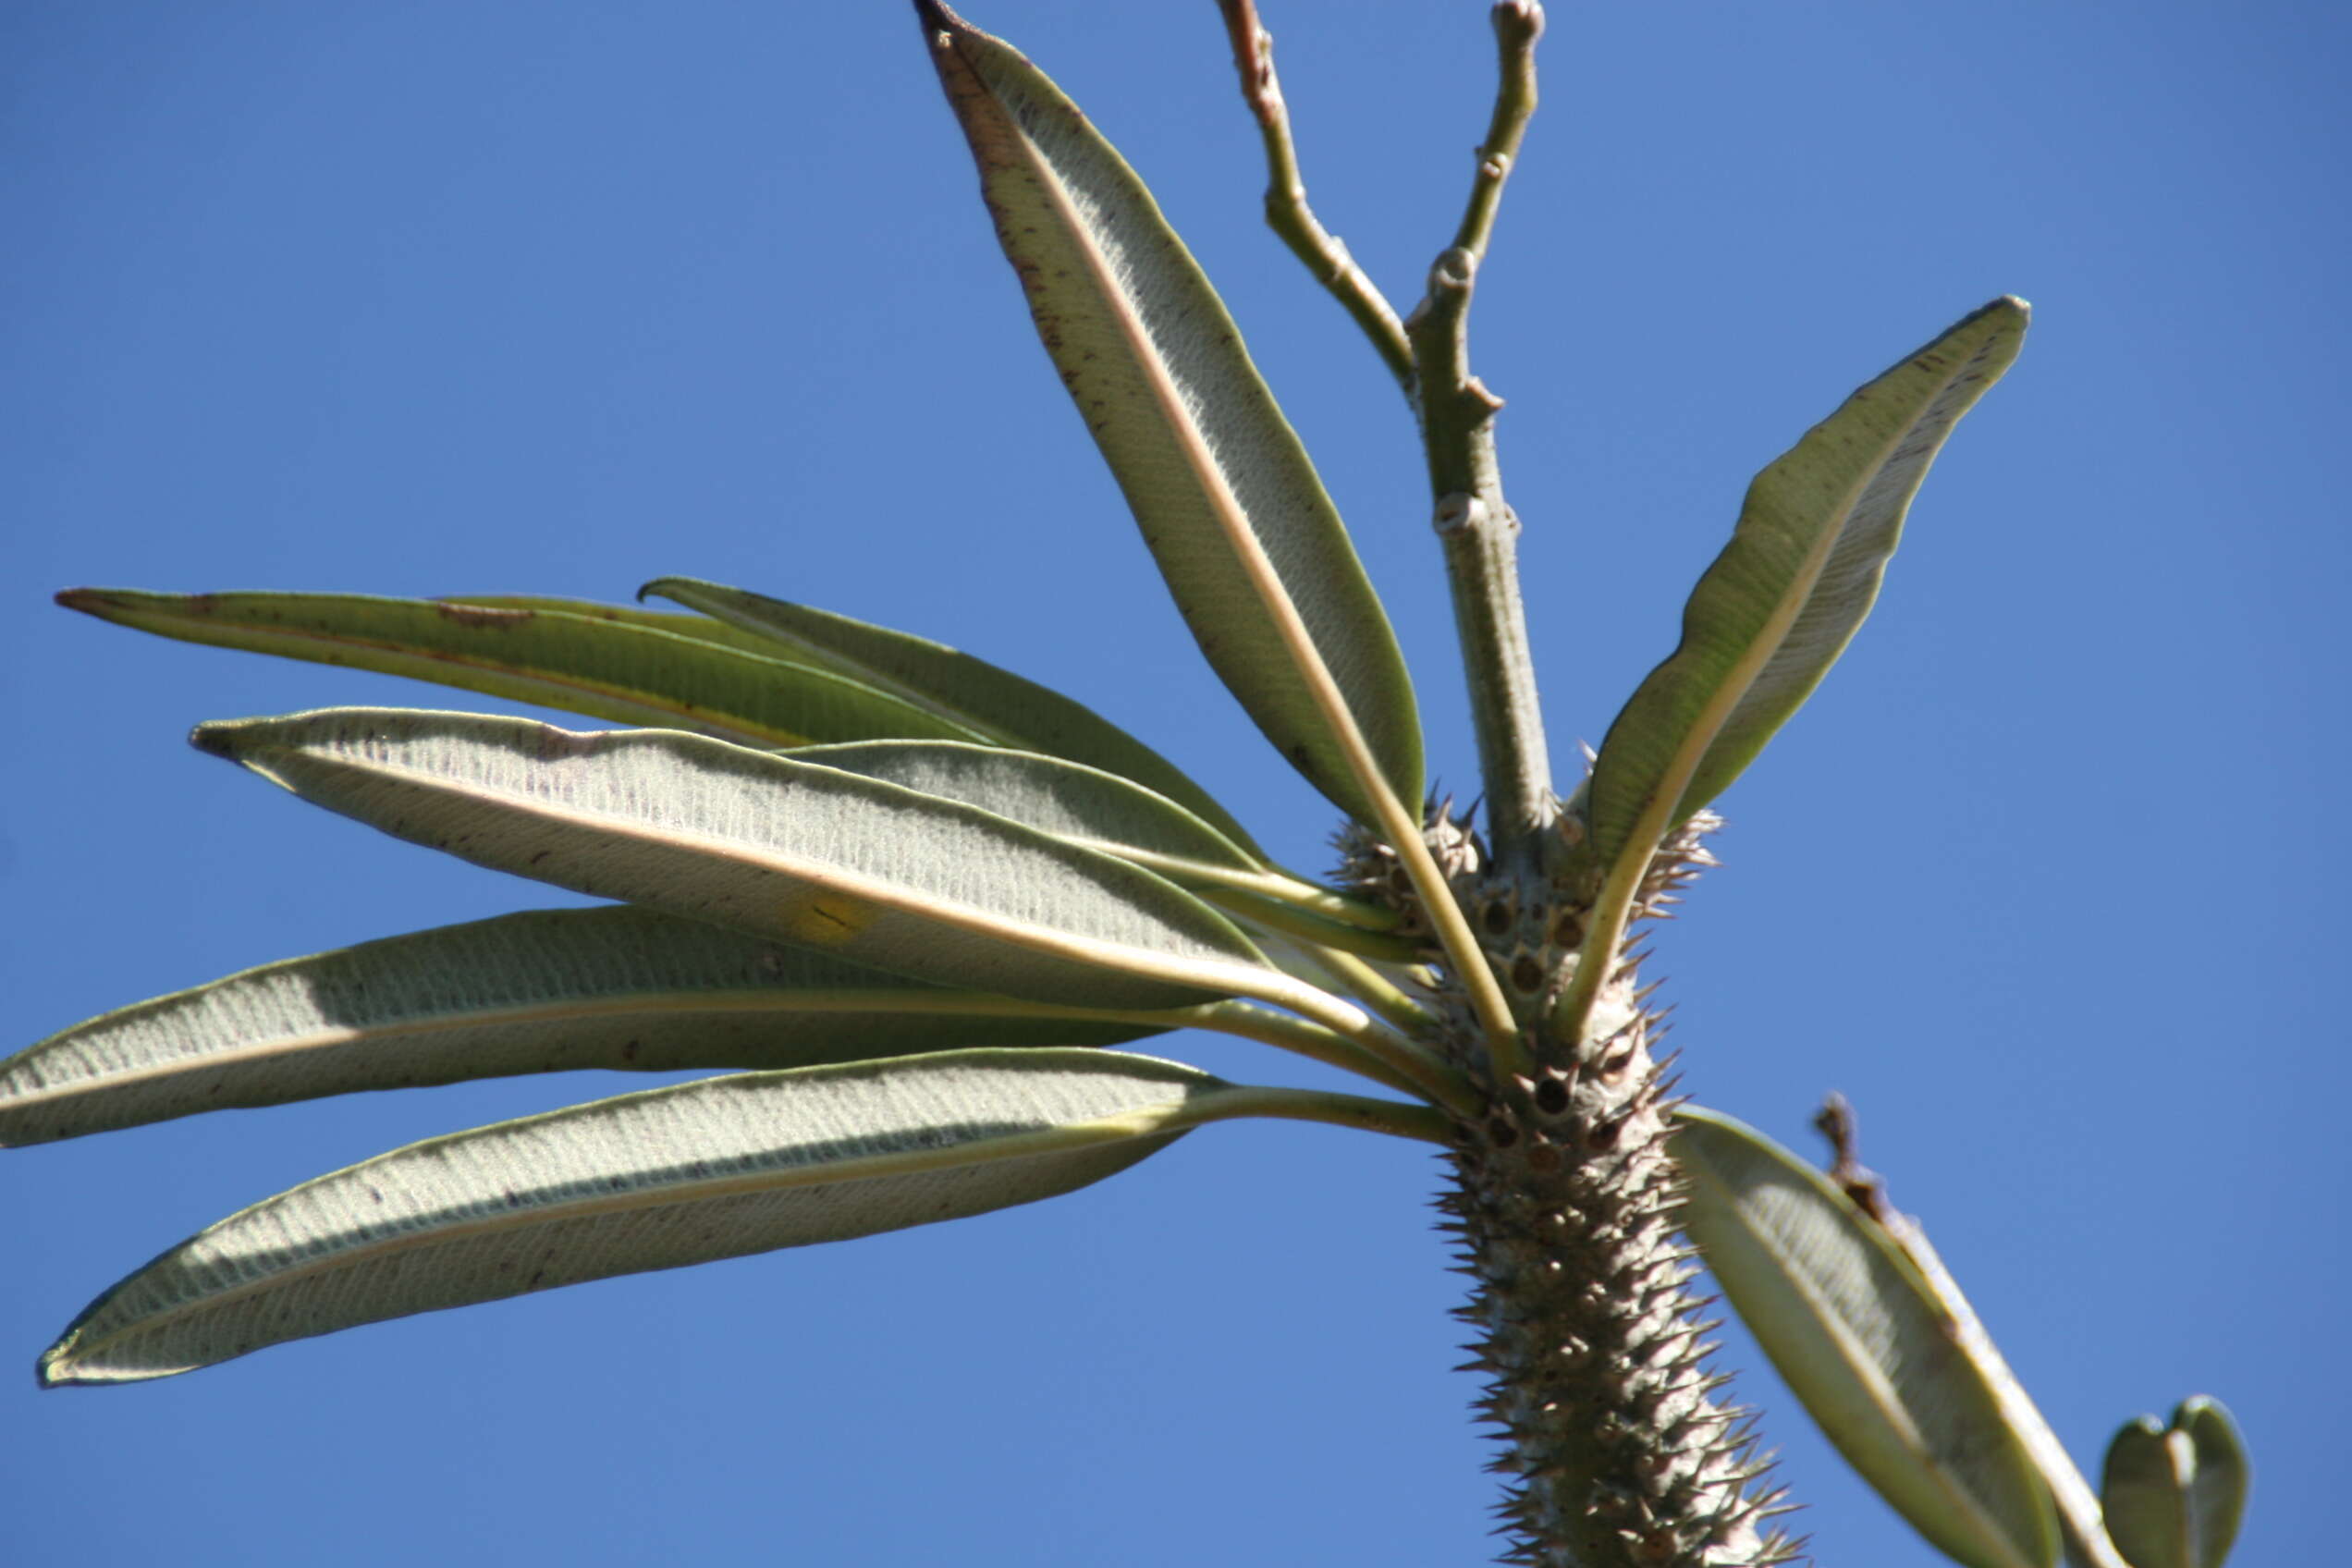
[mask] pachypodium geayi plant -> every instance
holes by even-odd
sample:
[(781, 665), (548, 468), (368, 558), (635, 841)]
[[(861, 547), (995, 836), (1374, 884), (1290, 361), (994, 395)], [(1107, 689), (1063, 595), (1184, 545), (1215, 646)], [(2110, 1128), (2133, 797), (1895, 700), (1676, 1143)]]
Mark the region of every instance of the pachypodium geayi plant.
[[(1913, 496), (1951, 430), (2018, 353), (2027, 308), (1997, 298), (1865, 385), (1753, 481), (1731, 539), (1690, 595), (1678, 647), (1635, 690), (1568, 797), (1555, 795), (1534, 690), (1488, 396), (1467, 361), (1466, 311), (1535, 97), (1536, 0), (1496, 5), (1501, 82), (1464, 217), (1415, 309), (1400, 315), (1312, 214), (1254, 0), (1221, 0), (1246, 101), (1264, 131), (1271, 224), (1361, 326), (1418, 419), (1469, 678), (1485, 816), (1425, 809), (1421, 733), (1406, 667), (1340, 519), (1212, 289), (1128, 165), (1029, 60), (931, 0), (916, 0), (922, 33), (1043, 338), (1213, 668), (1275, 747), (1342, 813), (1341, 871), (1327, 882), (1274, 864), (1236, 819), (1170, 763), (1076, 702), (936, 643), (731, 587), (667, 577), (645, 588), (675, 610), (537, 599), (69, 591), (68, 607), (178, 639), (403, 674), (643, 728), (584, 731), (467, 713), (350, 708), (200, 725), (193, 744), (330, 810), (481, 864), (617, 901), (427, 931), (267, 966), (82, 1023), (0, 1063), (0, 1143), (31, 1145), (225, 1108), (580, 1067), (729, 1072), (399, 1148), (261, 1202), (176, 1246), (99, 1297), (39, 1361), (48, 1386), (152, 1379), (366, 1322), (603, 1278), (969, 1216), (1100, 1182), (1212, 1121), (1299, 1118), (1435, 1144), (1451, 1166), (1445, 1207), (1475, 1287), (1464, 1312), (1502, 1451), (1510, 1561), (1583, 1568), (1777, 1563), (1795, 1556), (1744, 1411), (1723, 1400), (1690, 1286), (1701, 1260), (1834, 1443), (1929, 1542), (1969, 1568), (2219, 1568), (2236, 1525), (2247, 1469), (2228, 1415), (2208, 1399), (2122, 1429), (2095, 1493), (2053, 1440), (1918, 1230), (1855, 1163), (1842, 1104), (1824, 1112), (1838, 1162), (1826, 1171), (1669, 1089), (1632, 934), (1707, 864), (1710, 806), (1817, 685), (1868, 611)], [(1181, 1027), (1237, 1034), (1358, 1074), (1373, 1095), (1237, 1084), (1124, 1046)]]

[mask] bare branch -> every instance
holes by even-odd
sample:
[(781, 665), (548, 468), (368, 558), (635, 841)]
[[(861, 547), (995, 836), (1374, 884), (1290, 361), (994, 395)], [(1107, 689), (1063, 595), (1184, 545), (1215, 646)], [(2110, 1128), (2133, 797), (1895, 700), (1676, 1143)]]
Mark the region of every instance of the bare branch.
[(1435, 508), (1433, 520), (1444, 548), (1471, 698), (1497, 870), (1502, 876), (1538, 881), (1549, 851), (1545, 834), (1557, 812), (1515, 563), (1518, 520), (1502, 496), (1492, 418), (1502, 403), (1471, 373), (1467, 344), (1467, 313), (1501, 194), (1537, 102), (1534, 49), (1545, 24), (1540, 0), (1499, 0), (1490, 13), (1500, 49), (1500, 79), (1488, 137), (1480, 151), (1472, 192), (1455, 240), (1431, 268), (1427, 292), (1406, 322)]
[(1482, 260), (1490, 238), (1503, 186), (1515, 165), (1525, 128), (1537, 104), (1534, 49), (1544, 30), (1545, 17), (1539, 0), (1501, 0), (1490, 13), (1500, 51), (1500, 81), (1488, 135), (1480, 149), (1471, 196), (1453, 245)]
[(1270, 177), (1264, 206), (1269, 227), (1350, 313), (1409, 397), (1413, 391), (1414, 355), (1396, 311), (1351, 255), (1343, 242), (1322, 226), (1308, 204), (1272, 52), (1272, 38), (1257, 18), (1255, 0), (1218, 0), (1231, 41), (1243, 97), (1260, 126)]

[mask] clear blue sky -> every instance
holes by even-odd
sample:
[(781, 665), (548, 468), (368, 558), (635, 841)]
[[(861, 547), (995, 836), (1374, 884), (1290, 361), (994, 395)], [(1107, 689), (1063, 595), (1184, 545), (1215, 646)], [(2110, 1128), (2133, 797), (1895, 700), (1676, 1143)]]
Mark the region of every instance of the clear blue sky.
[[(2024, 4), (1562, 6), (1545, 47), (1547, 94), (1477, 301), (1478, 367), (1496, 391), (1555, 750), (1592, 738), (1673, 639), (1681, 597), (1726, 533), (1746, 479), (1862, 380), (1996, 292), (2036, 301), (2034, 338), (1933, 472), (1877, 616), (1812, 705), (1725, 800), (1724, 861), (1660, 943), (1692, 1090), (1810, 1150), (1805, 1118), (1832, 1085), (1859, 1105), (1867, 1158), (1927, 1225), (2062, 1436), (2091, 1464), (2116, 1423), (2204, 1390), (2235, 1406), (2260, 1467), (2242, 1563), (2318, 1562), (2341, 1541), (2311, 1505), (2340, 1491), (2345, 905), (2345, 306), (2347, 12), (2324, 4)], [(536, 593), (620, 600), (658, 573), (710, 577), (909, 628), (1063, 686), (1184, 763), (1289, 861), (1320, 865), (1329, 811), (1266, 750), (1198, 660), (1035, 340), (902, 4), (150, 4), (18, 0), (0, 22), (0, 515), (6, 526), (4, 986), (16, 1045), (112, 1007), (265, 961), (562, 899), (322, 815), (182, 745), (190, 722), (344, 703), (496, 706), (384, 679), (161, 643), (49, 607), (63, 585)], [(1211, 1129), (1105, 1186), (981, 1221), (572, 1290), (312, 1341), (159, 1385), (36, 1394), (28, 1372), (0, 1382), (0, 1558), (32, 1568), (787, 1562), (1156, 1565), (1475, 1562), (1490, 1499), (1428, 1209), (1435, 1161), (1406, 1144), (1272, 1124)], [(1411, 425), (1366, 349), (1256, 222), (1260, 171), (1212, 5), (973, 0), (972, 18), (1026, 47), (1128, 152), (1218, 281), (1350, 521), (1417, 671), (1435, 770), (1468, 794), (1472, 757)], [(0, 1157), (0, 1348), (22, 1368), (92, 1294), (166, 1244), (262, 1194), (410, 1140), (631, 1086), (542, 1078), (207, 1118)], [(1491, 73), (1480, 6), (1267, 0), (1317, 203), (1386, 287), (1408, 299), (1456, 215)], [(1846, 1476), (1767, 1372), (1748, 1376), (1825, 1563), (1937, 1561)], [(1233, 1076), (1312, 1081), (1270, 1052), (1181, 1039), (1166, 1048)]]

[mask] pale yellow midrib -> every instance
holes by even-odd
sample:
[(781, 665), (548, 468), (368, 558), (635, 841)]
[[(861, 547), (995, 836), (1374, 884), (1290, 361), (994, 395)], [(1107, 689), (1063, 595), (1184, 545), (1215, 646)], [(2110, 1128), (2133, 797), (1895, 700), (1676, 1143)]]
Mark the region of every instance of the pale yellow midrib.
[(1177, 446), (1286, 652), (1397, 855), (1403, 861), (1489, 1038), (1515, 1046), (1517, 1026), (1476, 940), (1421, 838), (1420, 827), (1390, 790), (1350, 708), (1219, 465), (1118, 285), (1099, 248), (1074, 212), (1059, 178), (1027, 135), (1011, 124), (1005, 129), (1035, 176), (1035, 185), (1060, 219), (1060, 227), (1092, 276), (1097, 296), (1119, 303), (1109, 312), (1168, 428), (1179, 434)]
[(429, 1230), (400, 1231), (298, 1262), (275, 1272), (140, 1315), (111, 1332), (88, 1341), (92, 1355), (64, 1358), (64, 1366), (102, 1354), (109, 1344), (153, 1331), (193, 1315), (217, 1310), (259, 1292), (277, 1289), (305, 1277), (373, 1262), (403, 1252), (514, 1229), (667, 1207), (687, 1207), (752, 1194), (923, 1174), (937, 1170), (1063, 1152), (1075, 1153), (1105, 1142), (1172, 1130), (1187, 1101), (1179, 1099), (961, 1145), (879, 1154), (597, 1194), (524, 1209), (508, 1210)]
[(296, 750), (298, 755), (318, 766), (391, 782), (444, 799), (491, 798), (525, 815), (644, 844), (672, 843), (783, 876), (899, 913), (1077, 962), (1225, 995), (1249, 996), (1299, 1012), (1353, 1036), (1371, 1025), (1368, 1015), (1340, 998), (1272, 970), (1234, 961), (1193, 958), (1065, 932), (1005, 916), (941, 896), (901, 891), (891, 884), (833, 868), (815, 869), (778, 850), (675, 828), (655, 832), (622, 818), (604, 816), (487, 786), (458, 787), (436, 776), (367, 760)]
[(740, 989), (640, 993), (600, 1005), (569, 1002), (525, 1005), (416, 1017), (384, 1023), (337, 1029), (325, 1028), (276, 1036), (233, 1048), (214, 1048), (40, 1087), (0, 1099), (0, 1109), (34, 1106), (189, 1073), (367, 1042), (389, 1043), (411, 1036), (665, 1012), (827, 1014), (853, 1012), (1005, 1016), (1101, 1016), (1100, 1011), (1027, 1001), (989, 993), (957, 991), (930, 992), (910, 987), (811, 991)]

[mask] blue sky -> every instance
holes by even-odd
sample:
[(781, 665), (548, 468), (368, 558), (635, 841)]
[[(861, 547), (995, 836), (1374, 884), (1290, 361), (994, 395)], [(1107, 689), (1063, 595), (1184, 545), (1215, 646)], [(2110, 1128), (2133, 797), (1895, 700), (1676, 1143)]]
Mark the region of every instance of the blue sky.
[[(2346, 542), (2335, 460), (2345, 420), (2346, 13), (2319, 4), (1562, 6), (1545, 45), (1546, 95), (1477, 299), (1476, 365), (1494, 390), (1555, 752), (1593, 738), (1673, 640), (1681, 597), (1726, 534), (1746, 479), (1866, 378), (1997, 292), (2035, 300), (2033, 339), (1932, 473), (1875, 618), (1815, 701), (1725, 799), (1724, 861), (1659, 943), (1692, 1091), (1810, 1151), (1806, 1117), (1831, 1086), (1857, 1102), (1867, 1159), (1926, 1225), (2055, 1427), (2089, 1465), (2120, 1421), (2204, 1390), (2234, 1406), (2259, 1464), (2243, 1563), (2321, 1558), (2345, 1276), (2342, 1011)], [(1267, 750), (1201, 664), (1034, 338), (905, 7), (893, 4), (26, 4), (0, 18), (0, 510), (9, 531), (1, 864), (15, 913), (0, 962), (18, 1045), (106, 1009), (270, 960), (566, 898), (371, 835), (185, 748), (191, 722), (351, 702), (497, 707), (390, 680), (156, 642), (49, 607), (60, 586), (537, 593), (616, 600), (666, 572), (725, 581), (925, 633), (1064, 688), (1181, 761), (1292, 864), (1323, 864), (1329, 810)], [(1273, 1124), (1212, 1128), (1106, 1185), (979, 1221), (587, 1287), (314, 1340), (164, 1384), (46, 1394), (0, 1382), (0, 1556), (37, 1565), (745, 1561), (1045, 1564), (1476, 1561), (1490, 1496), (1429, 1212), (1435, 1161), (1410, 1145)], [(1256, 221), (1260, 169), (1212, 7), (974, 0), (972, 18), (1025, 47), (1125, 150), (1219, 284), (1349, 521), (1416, 672), (1434, 772), (1468, 795), (1472, 754), (1412, 426), (1372, 357)], [(255, 1197), (407, 1141), (641, 1084), (533, 1079), (203, 1118), (0, 1158), (0, 1346), (29, 1362), (90, 1297), (152, 1254)], [(1491, 74), (1479, 6), (1267, 0), (1317, 206), (1390, 293), (1409, 300), (1456, 216)], [(1938, 1561), (1854, 1482), (1760, 1366), (1746, 1378), (1825, 1563)], [(1165, 1049), (1232, 1076), (1313, 1083), (1313, 1071), (1237, 1043), (1175, 1039)]]

